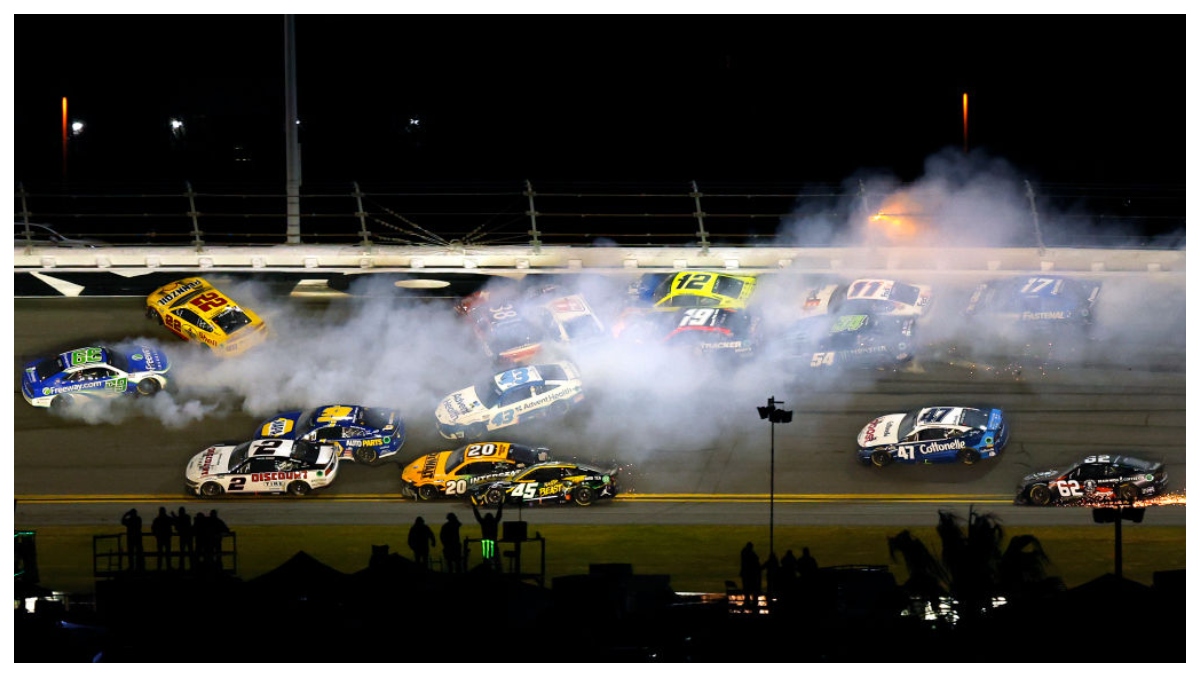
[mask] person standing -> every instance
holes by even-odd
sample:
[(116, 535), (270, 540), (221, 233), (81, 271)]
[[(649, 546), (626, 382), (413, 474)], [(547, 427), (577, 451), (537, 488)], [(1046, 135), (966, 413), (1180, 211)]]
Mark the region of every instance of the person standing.
[(474, 515), (481, 528), (481, 554), (485, 564), (495, 571), (500, 571), (496, 544), (498, 540), (499, 527), (504, 505), (502, 500), (495, 515), (489, 513), (481, 514), (477, 507), (472, 504)]
[(156, 570), (171, 569), (171, 544), (173, 533), (173, 522), (165, 507), (160, 507), (158, 513), (152, 522), (151, 532), (155, 540), (156, 550)]
[(127, 550), (131, 569), (138, 571), (144, 571), (144, 556), (142, 534), (142, 520), (135, 508), (131, 508), (123, 516), (121, 522), (126, 529)]
[(222, 541), (223, 537), (229, 535), (229, 529), (225, 522), (219, 517), (216, 508), (210, 510), (207, 522), (208, 527), (209, 545), (209, 550), (212, 567), (218, 573), (223, 571), (222, 556), (223, 549)]
[(810, 552), (809, 547), (804, 547), (801, 556), (797, 562), (798, 575), (802, 580), (806, 579), (810, 581), (814, 577), (817, 572), (818, 568), (817, 562)]
[(429, 556), (431, 547), (437, 544), (431, 528), (427, 525), (422, 517), (418, 516), (408, 531), (407, 542), (414, 555), (414, 561), (421, 569), (429, 569)]
[(190, 563), (194, 558), (194, 535), (191, 515), (187, 513), (185, 507), (181, 506), (177, 513), (170, 513), (175, 530), (179, 537), (179, 569), (184, 570), (186, 561)]
[(448, 573), (462, 573), (462, 548), (460, 534), (461, 523), (454, 512), (447, 514), (446, 521), (441, 528), (439, 535), (443, 548), (443, 555)]
[(740, 564), (740, 575), (742, 582), (742, 589), (748, 595), (761, 595), (761, 565), (757, 554), (754, 549), (752, 542), (747, 542), (741, 551)]

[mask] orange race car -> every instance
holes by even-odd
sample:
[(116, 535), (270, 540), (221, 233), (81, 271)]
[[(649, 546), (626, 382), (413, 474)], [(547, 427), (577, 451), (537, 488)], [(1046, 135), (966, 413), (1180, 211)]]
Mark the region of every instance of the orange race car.
[(146, 297), (146, 317), (157, 321), (182, 339), (202, 343), (223, 357), (240, 354), (264, 341), (268, 334), (267, 326), (254, 312), (240, 306), (201, 277), (192, 277), (175, 281), (159, 288)]

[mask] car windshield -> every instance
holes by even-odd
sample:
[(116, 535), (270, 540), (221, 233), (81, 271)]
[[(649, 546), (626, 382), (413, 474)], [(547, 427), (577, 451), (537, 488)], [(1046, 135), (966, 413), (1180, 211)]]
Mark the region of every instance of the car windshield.
[(745, 286), (744, 282), (736, 278), (725, 276), (718, 276), (712, 291), (716, 294), (736, 299), (740, 296)]
[(1157, 463), (1152, 462), (1137, 458), (1125, 456), (1121, 460), (1122, 464), (1137, 471), (1144, 472), (1150, 471), (1155, 469)]
[(489, 409), (495, 406), (501, 397), (502, 392), (497, 384), (494, 374), (480, 380), (474, 386), (475, 395), (484, 406)]
[(61, 372), (63, 368), (62, 364), (58, 358), (52, 358), (39, 361), (34, 368), (36, 374), (39, 381), (45, 380)]
[(592, 315), (584, 315), (562, 322), (563, 329), (570, 340), (579, 340), (601, 336), (605, 334)]
[(899, 425), (897, 434), (899, 439), (903, 440), (912, 432), (920, 412), (918, 411), (913, 411), (906, 414)]
[(238, 329), (247, 325), (251, 324), (251, 319), (240, 308), (234, 307), (230, 307), (213, 318), (214, 322), (227, 334), (231, 334)]
[(381, 429), (388, 425), (392, 417), (392, 411), (385, 409), (374, 409), (368, 408), (362, 410), (362, 420), (367, 426), (378, 429)]
[(227, 467), (231, 468), (235, 468), (243, 463), (247, 457), (251, 442), (248, 441), (240, 444), (231, 452)]

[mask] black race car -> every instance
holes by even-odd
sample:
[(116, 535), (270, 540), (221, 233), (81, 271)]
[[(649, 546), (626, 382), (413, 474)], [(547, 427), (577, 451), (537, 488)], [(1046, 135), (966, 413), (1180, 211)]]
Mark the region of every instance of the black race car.
[(1020, 505), (1081, 504), (1131, 503), (1165, 493), (1168, 479), (1164, 464), (1124, 455), (1106, 455), (1088, 456), (1064, 470), (1054, 469), (1032, 473), (1024, 477), (1018, 485), (1014, 503)]
[(592, 505), (597, 499), (616, 497), (619, 490), (617, 479), (619, 468), (604, 469), (591, 465), (572, 462), (545, 462), (531, 466), (515, 475), (476, 483), (470, 490), (471, 499), (476, 505), (497, 506), (504, 502), (511, 504), (540, 505), (572, 503), (582, 506)]
[(788, 356), (802, 367), (820, 368), (893, 366), (909, 362), (914, 358), (916, 317), (861, 314), (839, 314), (807, 318), (795, 323), (784, 337), (784, 348)]

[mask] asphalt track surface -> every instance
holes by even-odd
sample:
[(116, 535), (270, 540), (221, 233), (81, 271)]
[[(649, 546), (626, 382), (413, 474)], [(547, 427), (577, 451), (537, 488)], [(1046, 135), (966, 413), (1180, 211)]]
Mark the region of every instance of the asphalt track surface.
[[(1186, 493), (1186, 385), (1183, 275), (1105, 278), (1098, 330), (1088, 344), (1067, 350), (1034, 342), (984, 350), (958, 333), (957, 312), (973, 280), (937, 279), (942, 296), (922, 323), (927, 341), (915, 362), (900, 369), (854, 370), (816, 376), (778, 365), (742, 366), (737, 374), (685, 363), (651, 378), (650, 384), (680, 379), (659, 393), (643, 380), (623, 389), (621, 377), (609, 376), (568, 419), (495, 437), (547, 446), (558, 456), (610, 460), (622, 466), (623, 497), (587, 508), (571, 506), (526, 508), (541, 522), (567, 524), (763, 524), (767, 518), (774, 455), (774, 518), (777, 525), (933, 525), (938, 509), (988, 511), (1010, 525), (1091, 525), (1091, 510), (1012, 506), (1015, 484), (1028, 471), (1057, 467), (1092, 453), (1127, 453), (1166, 461), (1174, 494)], [(343, 463), (336, 484), (309, 497), (224, 497), (212, 503), (183, 493), (182, 472), (190, 456), (220, 440), (246, 439), (278, 400), (236, 387), (169, 392), (88, 417), (59, 415), (27, 405), (18, 391), (24, 361), (83, 345), (146, 337), (171, 352), (175, 382), (202, 371), (209, 356), (143, 318), (143, 298), (16, 298), (14, 330), (14, 488), (17, 526), (111, 525), (129, 505), (218, 505), (227, 522), (245, 525), (298, 524), (396, 524), (428, 512), (429, 505), (400, 497), (397, 463), (368, 467)], [(975, 464), (864, 467), (854, 458), (854, 436), (871, 417), (921, 405), (988, 403), (1003, 408), (1013, 430), (1009, 447), (1000, 457)], [(355, 297), (332, 295), (260, 299), (285, 335), (299, 327), (326, 328), (361, 338), (369, 328), (351, 324), (364, 316)], [(433, 426), (434, 396), (464, 386), (453, 378), (441, 383), (408, 383), (401, 401), (409, 434), (397, 461), (458, 445), (440, 438)], [(306, 396), (285, 374), (304, 355), (285, 351), (268, 390), (297, 389), (293, 407), (356, 399), (350, 389)], [(347, 345), (342, 382), (392, 380), (386, 366), (356, 343)], [(772, 426), (754, 411), (772, 396), (796, 414), (793, 423)], [(1160, 525), (1185, 525), (1185, 506), (1155, 506), (1146, 521)], [(475, 356), (450, 357), (446, 371), (480, 369)], [(414, 303), (398, 298), (373, 301), (371, 313)], [(429, 357), (407, 352), (387, 362), (430, 362)], [(213, 365), (207, 372), (231, 379), (228, 365)], [(452, 317), (448, 303), (423, 302)], [(169, 393), (168, 406), (150, 406)]]

